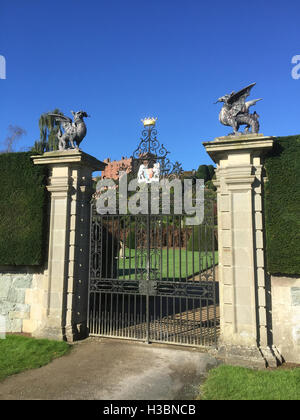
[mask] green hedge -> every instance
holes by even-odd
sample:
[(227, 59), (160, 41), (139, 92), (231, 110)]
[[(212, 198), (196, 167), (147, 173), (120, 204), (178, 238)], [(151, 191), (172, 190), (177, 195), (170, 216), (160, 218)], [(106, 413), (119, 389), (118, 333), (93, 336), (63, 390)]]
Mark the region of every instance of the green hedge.
[(0, 176), (1, 180), (0, 185), (0, 265), (40, 265), (43, 263), (44, 251), (46, 219), (46, 191), (44, 183), (46, 176), (46, 171), (44, 166), (35, 166), (30, 158), (32, 152), (0, 154)]
[(273, 274), (300, 274), (300, 135), (297, 136), (281, 137), (276, 140), (273, 150), (266, 158), (265, 163), (267, 178), (268, 180), (265, 186), (265, 213), (267, 256), (267, 267), (269, 272)]

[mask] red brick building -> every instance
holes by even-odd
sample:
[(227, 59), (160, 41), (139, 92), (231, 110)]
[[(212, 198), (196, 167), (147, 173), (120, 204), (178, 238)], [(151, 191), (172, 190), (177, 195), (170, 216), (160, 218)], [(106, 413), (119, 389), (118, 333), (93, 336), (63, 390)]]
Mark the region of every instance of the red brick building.
[(110, 158), (105, 159), (104, 161), (107, 165), (101, 174), (101, 178), (107, 178), (117, 180), (119, 179), (119, 171), (125, 171), (128, 173), (131, 171), (132, 167), (132, 158), (122, 157), (122, 159), (117, 161), (116, 160), (112, 161), (111, 160)]

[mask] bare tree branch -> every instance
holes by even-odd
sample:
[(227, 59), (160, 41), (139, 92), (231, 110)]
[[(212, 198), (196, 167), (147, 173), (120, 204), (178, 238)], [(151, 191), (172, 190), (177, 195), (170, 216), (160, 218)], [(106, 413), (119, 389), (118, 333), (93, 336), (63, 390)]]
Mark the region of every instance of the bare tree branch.
[(4, 149), (0, 152), (3, 153), (11, 153), (15, 151), (14, 148), (15, 145), (20, 138), (22, 136), (28, 134), (25, 132), (27, 131), (22, 128), (16, 125), (9, 125), (8, 129), (10, 133), (6, 138), (3, 143), (4, 145)]

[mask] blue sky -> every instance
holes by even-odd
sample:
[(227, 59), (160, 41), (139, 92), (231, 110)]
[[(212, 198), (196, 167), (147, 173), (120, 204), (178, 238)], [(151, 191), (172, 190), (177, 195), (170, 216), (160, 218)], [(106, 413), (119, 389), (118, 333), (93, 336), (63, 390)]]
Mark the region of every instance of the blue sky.
[(9, 124), (22, 126), (28, 133), (19, 143), (20, 148), (30, 147), (39, 136), (38, 121), (40, 114), (58, 107), (70, 117), (70, 110), (85, 109), (92, 118), (87, 119), (88, 133), (82, 145), (83, 150), (102, 160), (109, 156), (113, 159), (130, 156), (137, 145), (142, 127), (140, 119), (146, 116), (158, 116), (159, 140), (170, 150), (172, 161), (179, 160), (186, 170), (211, 162), (201, 143), (229, 133), (230, 128), (222, 126), (218, 120), (220, 105), (212, 105), (218, 97), (257, 81), (250, 98), (264, 98), (254, 107), (260, 116), (261, 130), (265, 135), (287, 135), (300, 133), (300, 81), (292, 78), (292, 57), (300, 54), (300, 1), (216, 1), (206, 2), (198, 0), (63, 0), (58, 1), (26, 0), (0, 0), (0, 54), (6, 58), (7, 78), (0, 81), (1, 102), (0, 123), (0, 142), (8, 135)]

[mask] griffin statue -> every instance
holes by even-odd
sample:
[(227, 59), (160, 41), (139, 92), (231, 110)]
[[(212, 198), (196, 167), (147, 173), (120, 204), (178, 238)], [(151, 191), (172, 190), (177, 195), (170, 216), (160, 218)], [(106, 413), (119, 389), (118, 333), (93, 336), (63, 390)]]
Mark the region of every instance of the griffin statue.
[(77, 112), (71, 111), (74, 121), (70, 118), (62, 115), (56, 114), (48, 114), (55, 118), (56, 122), (61, 123), (64, 133), (62, 133), (60, 127), (57, 134), (59, 145), (59, 150), (63, 151), (69, 149), (78, 149), (81, 142), (86, 135), (87, 129), (83, 117), (89, 117), (86, 112), (81, 110)]
[(240, 125), (245, 125), (244, 135), (248, 133), (251, 126), (251, 132), (257, 134), (259, 131), (259, 122), (258, 120), (259, 116), (255, 111), (253, 114), (249, 113), (249, 108), (257, 103), (262, 98), (244, 102), (249, 95), (252, 88), (256, 83), (253, 83), (241, 90), (236, 93), (234, 92), (220, 97), (216, 103), (220, 102), (224, 103), (219, 115), (219, 120), (223, 125), (232, 127), (234, 131), (233, 135), (239, 135), (242, 133), (238, 132)]

